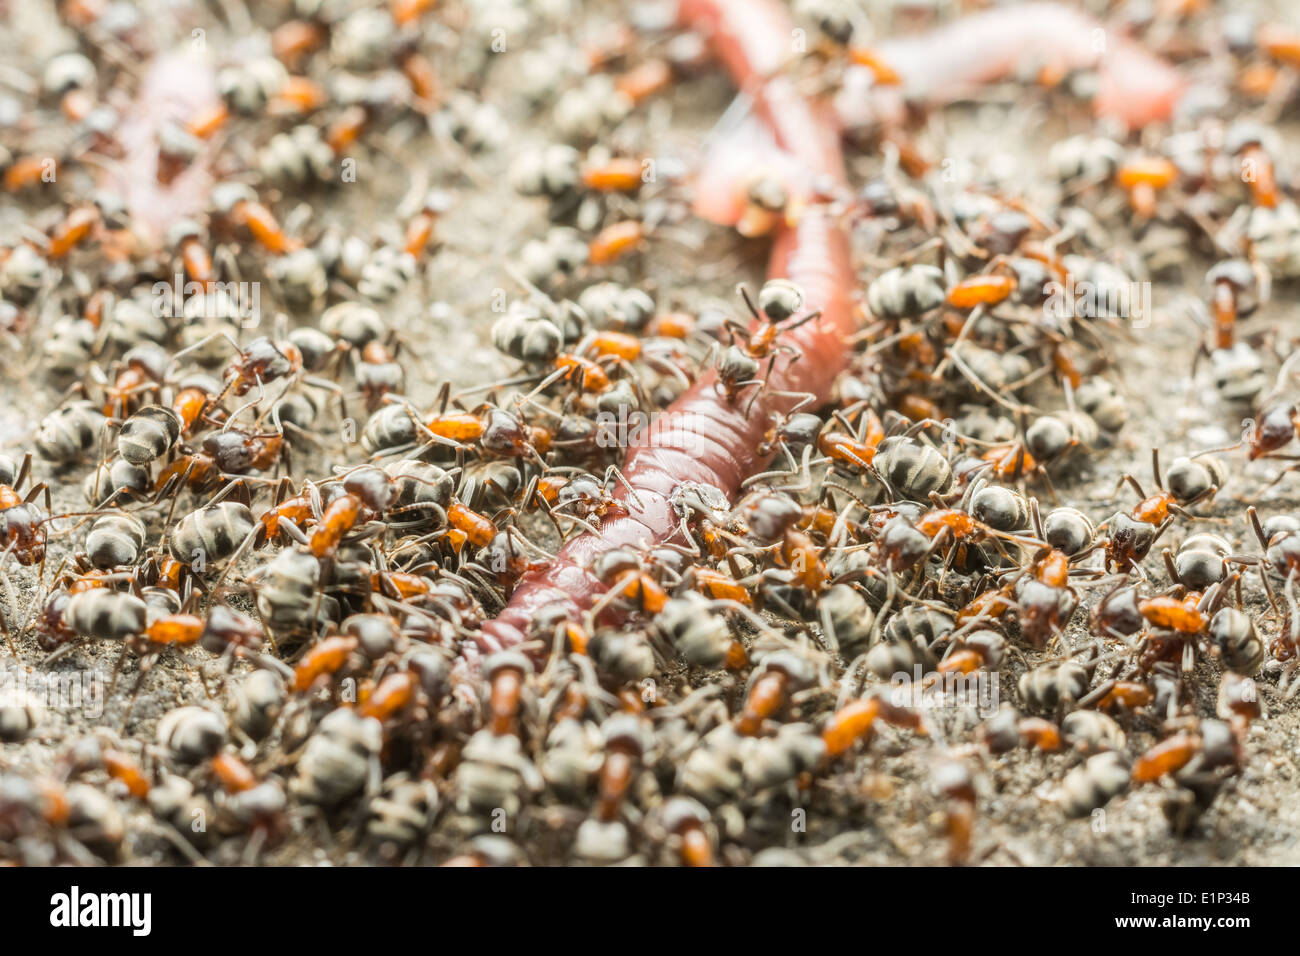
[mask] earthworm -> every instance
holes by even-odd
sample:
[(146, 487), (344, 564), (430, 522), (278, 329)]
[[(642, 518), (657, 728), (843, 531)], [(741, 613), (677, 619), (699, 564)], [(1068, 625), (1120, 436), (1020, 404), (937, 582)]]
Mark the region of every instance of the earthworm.
[[(1125, 38), (1105, 31), (1100, 22), (1079, 11), (1047, 1), (1004, 7), (970, 15), (919, 35), (882, 41), (871, 52), (899, 76), (897, 86), (876, 86), (869, 68), (855, 65), (846, 70), (842, 88), (834, 98), (833, 115), (820, 115), (820, 136), (830, 136), (837, 126), (851, 129), (877, 122), (902, 123), (905, 97), (934, 107), (956, 102), (981, 85), (1008, 78), (1030, 57), (1043, 65), (1072, 69), (1096, 65), (1100, 84), (1092, 106), (1098, 115), (1114, 117), (1133, 129), (1169, 118), (1186, 85), (1178, 71)], [(788, 81), (778, 76), (768, 81), (759, 105), (764, 115), (748, 115), (708, 149), (696, 178), (695, 214), (720, 225), (736, 225), (747, 204), (744, 176), (758, 171), (782, 183), (788, 195), (797, 202), (812, 193), (817, 175), (836, 172), (819, 166), (819, 158), (830, 156), (820, 139), (800, 126), (805, 120), (789, 118), (790, 112), (772, 105), (793, 92)], [(777, 74), (790, 43), (789, 35), (776, 32), (760, 13), (746, 28), (763, 33), (740, 41), (733, 35), (721, 39), (719, 56), (745, 73), (742, 89), (749, 92), (764, 77)], [(718, 19), (707, 12), (697, 20), (705, 30)], [(796, 157), (791, 153), (805, 143), (812, 144)]]
[[(854, 282), (847, 236), (826, 206), (808, 206), (795, 226), (778, 229), (768, 275), (788, 278), (802, 289), (805, 309), (822, 312), (819, 318), (791, 329), (780, 340), (798, 351), (797, 362), (780, 355), (757, 398), (745, 391), (733, 403), (724, 396), (713, 372), (706, 374), (673, 403), (631, 444), (622, 471), (630, 489), (619, 487), (613, 495), (625, 505), (627, 514), (605, 518), (597, 534), (585, 533), (570, 539), (548, 567), (525, 576), (498, 617), (486, 623), (466, 652), (471, 658), (526, 641), (530, 622), (542, 608), (558, 604), (576, 619), (607, 589), (588, 569), (594, 556), (611, 548), (672, 541), (682, 522), (673, 505), (673, 493), (692, 482), (717, 488), (731, 498), (763, 461), (757, 450), (774, 414), (788, 411), (795, 399), (778, 393), (806, 393), (822, 404), (850, 355), (844, 341), (856, 325), (850, 296)], [(709, 32), (715, 50), (741, 88), (750, 94), (778, 144), (814, 174), (844, 182), (837, 130), (782, 77), (775, 75), (788, 48), (791, 27), (782, 10), (769, 0), (686, 0), (681, 7), (683, 22)]]
[(847, 70), (842, 91), (835, 97), (835, 109), (845, 127), (861, 126), (900, 110), (899, 88), (908, 98), (937, 106), (956, 101), (980, 85), (1009, 77), (1027, 60), (1049, 67), (1072, 69), (1096, 66), (1100, 83), (1092, 105), (1097, 116), (1114, 117), (1134, 129), (1169, 117), (1185, 87), (1185, 81), (1166, 63), (1084, 13), (1058, 4), (1045, 2), (1001, 7), (970, 15), (920, 35), (883, 41), (872, 52), (899, 76), (900, 87), (873, 88), (872, 70), (857, 66)]
[(200, 154), (167, 185), (158, 181), (160, 135), (169, 122), (183, 126), (188, 121), (221, 105), (215, 72), (206, 56), (196, 51), (180, 50), (159, 53), (147, 64), (135, 99), (128, 109), (116, 134), (124, 155), (120, 161), (107, 166), (102, 185), (121, 197), (134, 223), (145, 230), (147, 238), (156, 243), (164, 237), (168, 227), (179, 218), (198, 216), (206, 205), (213, 181), (206, 154)]

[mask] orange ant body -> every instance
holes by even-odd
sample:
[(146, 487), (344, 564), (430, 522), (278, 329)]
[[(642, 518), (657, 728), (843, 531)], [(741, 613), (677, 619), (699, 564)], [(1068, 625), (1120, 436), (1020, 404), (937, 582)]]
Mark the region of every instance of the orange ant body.
[(301, 59), (313, 52), (326, 42), (327, 34), (320, 24), (304, 20), (289, 20), (277, 26), (271, 33), (271, 47), (273, 55), (287, 65), (293, 66)]
[(643, 162), (637, 159), (625, 157), (616, 157), (598, 166), (590, 166), (584, 169), (581, 176), (582, 183), (586, 188), (602, 192), (636, 192), (643, 184)]
[(499, 736), (514, 735), (517, 731), (518, 714), (521, 707), (525, 678), (529, 671), (526, 660), (513, 653), (507, 653), (492, 660), (487, 675), (489, 683), (489, 726), (493, 734)]
[(1120, 707), (1126, 710), (1132, 710), (1148, 706), (1154, 701), (1154, 693), (1146, 684), (1135, 681), (1116, 681), (1096, 703), (1096, 707), (1101, 710), (1109, 710), (1114, 707)]
[(447, 509), (448, 520), (454, 530), (460, 532), (468, 542), (476, 547), (487, 547), (497, 534), (497, 526), (492, 520), (470, 508), (461, 502), (457, 501), (452, 503)]
[(1132, 779), (1140, 783), (1153, 782), (1186, 766), (1200, 749), (1200, 739), (1195, 735), (1186, 731), (1182, 731), (1155, 745), (1140, 756), (1133, 766)]
[(1199, 610), (1200, 597), (1192, 593), (1181, 600), (1170, 596), (1156, 597), (1140, 602), (1139, 609), (1143, 617), (1153, 625), (1185, 634), (1197, 634), (1203, 632), (1208, 623), (1207, 617)]
[(559, 377), (569, 380), (576, 378), (579, 390), (585, 393), (599, 393), (607, 391), (611, 388), (612, 382), (607, 372), (595, 361), (578, 355), (570, 354), (560, 354), (555, 360), (555, 367), (564, 373)]
[(1010, 444), (989, 449), (980, 456), (981, 460), (991, 464), (990, 473), (1002, 481), (1018, 481), (1039, 471), (1039, 463), (1022, 442), (1018, 441)]
[(435, 226), (440, 215), (448, 209), (450, 203), (444, 194), (435, 192), (427, 196), (420, 210), (407, 224), (403, 244), (403, 251), (417, 259), (421, 257), (432, 239)]
[(290, 76), (268, 104), (268, 112), (273, 115), (293, 115), (310, 113), (322, 107), (328, 102), (329, 96), (325, 88), (312, 79), (302, 76)]
[(869, 425), (866, 435), (861, 439), (837, 430), (826, 432), (818, 436), (817, 442), (818, 450), (829, 459), (836, 462), (853, 465), (865, 469), (871, 464), (880, 441), (884, 439), (884, 431), (872, 412), (867, 420), (875, 424)]
[(417, 51), (413, 50), (401, 58), (400, 67), (402, 73), (410, 84), (416, 107), (423, 112), (430, 112), (437, 105), (439, 97), (437, 76), (430, 60)]
[(259, 201), (247, 187), (241, 187), (238, 193), (227, 197), (227, 202), (218, 207), (232, 224), (246, 228), (255, 241), (273, 255), (283, 255), (301, 247), (301, 242), (287, 235), (270, 209)]
[(142, 800), (146, 798), (151, 788), (147, 778), (137, 764), (120, 751), (110, 749), (103, 752), (103, 767), (110, 777), (120, 782), (132, 797)]
[(331, 502), (323, 514), (309, 541), (309, 548), (315, 557), (328, 557), (334, 554), (343, 536), (354, 527), (362, 511), (362, 502), (356, 495), (345, 494)]
[(880, 706), (878, 697), (873, 696), (860, 699), (849, 704), (834, 713), (823, 728), (822, 737), (828, 758), (833, 758), (844, 754), (858, 741), (867, 735), (879, 714)]
[(415, 698), (417, 683), (416, 676), (408, 670), (388, 675), (366, 696), (359, 709), (362, 716), (375, 718), (383, 722), (407, 707)]
[(209, 409), (211, 396), (202, 388), (191, 386), (182, 389), (175, 395), (171, 407), (179, 419), (182, 434), (189, 434)]
[(50, 159), (38, 156), (19, 157), (5, 169), (3, 182), (6, 190), (12, 192), (23, 190), (51, 180), (47, 179), (47, 174), (50, 170)]
[(753, 603), (748, 591), (739, 583), (725, 573), (702, 567), (695, 567), (690, 570), (690, 580), (700, 592), (713, 599), (733, 601), (747, 606)]
[(283, 537), (286, 533), (281, 531), (280, 522), (288, 522), (300, 527), (314, 518), (314, 509), (311, 499), (306, 495), (295, 495), (279, 502), (265, 511), (259, 519), (260, 527), (258, 543)]
[(256, 784), (256, 777), (248, 766), (236, 756), (228, 752), (220, 752), (211, 759), (211, 768), (223, 788), (229, 793), (239, 793), (252, 789)]
[(182, 237), (178, 244), (178, 250), (185, 273), (191, 280), (200, 284), (205, 291), (210, 290), (216, 278), (211, 253), (199, 235), (191, 232)]
[(961, 309), (973, 309), (979, 306), (991, 306), (999, 304), (1009, 298), (1016, 289), (1016, 282), (1013, 277), (1006, 275), (989, 274), (969, 277), (960, 281), (949, 291), (947, 299), (949, 305)]
[(823, 728), (821, 736), (826, 748), (827, 757), (832, 759), (845, 753), (869, 734), (876, 720), (881, 720), (893, 726), (925, 734), (920, 711), (893, 703), (886, 694), (874, 693), (850, 703), (833, 713)]
[(637, 336), (615, 331), (605, 330), (594, 334), (587, 345), (597, 356), (602, 357), (612, 356), (625, 361), (633, 361), (641, 355), (642, 345), (641, 341)]
[(425, 427), (433, 434), (438, 437), (461, 443), (475, 442), (482, 437), (485, 426), (480, 417), (467, 411), (447, 414), (442, 414), (426, 422)]
[(185, 125), (186, 131), (196, 138), (204, 140), (210, 139), (223, 127), (230, 117), (229, 111), (224, 103), (217, 103), (208, 109), (193, 116)]
[(1116, 181), (1121, 188), (1128, 192), (1132, 208), (1139, 218), (1148, 219), (1155, 215), (1158, 192), (1168, 187), (1178, 178), (1178, 168), (1169, 160), (1162, 157), (1146, 157), (1132, 160), (1121, 165), (1116, 174)]
[(737, 720), (736, 728), (739, 733), (748, 736), (756, 736), (765, 720), (773, 716), (786, 702), (789, 689), (789, 677), (783, 670), (769, 669), (755, 681), (745, 699), (741, 715)]
[(625, 220), (610, 225), (601, 230), (588, 246), (588, 257), (590, 264), (603, 265), (614, 262), (628, 254), (643, 243), (646, 233), (644, 225), (636, 220)]
[(71, 211), (68, 215), (55, 229), (49, 240), (46, 255), (51, 259), (59, 259), (65, 257), (74, 249), (91, 236), (95, 229), (101, 222), (97, 209), (93, 206), (79, 206)]
[(198, 642), (204, 630), (205, 623), (202, 618), (189, 614), (172, 614), (157, 618), (148, 627), (144, 633), (144, 638), (151, 644), (165, 646), (187, 646)]
[(644, 61), (618, 77), (615, 82), (615, 89), (636, 105), (668, 88), (672, 81), (672, 71), (668, 63), (661, 59), (652, 58)]
[(292, 684), (292, 689), (299, 692), (307, 691), (318, 682), (321, 677), (338, 672), (360, 644), (356, 637), (336, 635), (324, 639), (307, 651), (295, 666)]

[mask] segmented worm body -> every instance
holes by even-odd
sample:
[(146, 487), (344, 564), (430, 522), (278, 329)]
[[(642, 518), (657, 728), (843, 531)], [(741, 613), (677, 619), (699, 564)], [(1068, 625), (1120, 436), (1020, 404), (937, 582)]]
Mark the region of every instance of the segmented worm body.
[[(757, 450), (773, 416), (788, 410), (795, 400), (777, 393), (808, 393), (821, 404), (850, 356), (844, 342), (855, 326), (851, 297), (854, 280), (847, 236), (826, 207), (814, 205), (806, 209), (795, 226), (778, 231), (768, 275), (787, 278), (803, 289), (805, 309), (822, 311), (820, 318), (792, 329), (782, 336), (782, 343), (798, 351), (797, 360), (781, 355), (756, 400), (748, 390), (730, 402), (710, 371), (665, 410), (629, 449), (622, 471), (633, 493), (621, 487), (615, 493), (629, 513), (604, 519), (597, 534), (584, 533), (569, 540), (548, 568), (525, 577), (512, 595), (509, 605), (477, 635), (476, 649), (487, 653), (525, 641), (531, 621), (541, 609), (557, 604), (577, 620), (607, 588), (588, 570), (594, 556), (609, 548), (680, 541), (681, 518), (674, 499), (695, 484), (718, 489), (730, 498), (764, 462)], [(790, 25), (776, 4), (733, 0), (690, 0), (682, 5), (683, 20), (709, 34), (717, 54), (740, 87), (751, 95), (779, 145), (814, 174), (844, 181), (837, 129), (777, 72), (789, 47)]]

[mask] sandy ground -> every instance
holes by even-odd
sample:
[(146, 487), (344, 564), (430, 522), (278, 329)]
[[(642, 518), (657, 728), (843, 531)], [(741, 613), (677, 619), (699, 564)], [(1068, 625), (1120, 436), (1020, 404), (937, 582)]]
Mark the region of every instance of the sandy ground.
[[(396, 228), (398, 204), (414, 183), (438, 184), (459, 194), (439, 229), (439, 246), (415, 287), (387, 313), (418, 355), (408, 392), (417, 405), (428, 402), (444, 381), (459, 389), (493, 381), (507, 373), (488, 341), (495, 290), (518, 294), (505, 266), (545, 221), (539, 204), (517, 197), (505, 182), (511, 158), (545, 140), (545, 117), (534, 117), (520, 99), (518, 53), (540, 37), (530, 36), (491, 63), (484, 95), (499, 107), (510, 132), (506, 145), (471, 159), (423, 134), (404, 141), (404, 130), (390, 131), (396, 151), (361, 150), (359, 182), (305, 198), (316, 220), (367, 233)], [(1296, 784), (1300, 703), (1279, 700), (1265, 687), (1267, 718), (1252, 726), (1247, 767), (1189, 838), (1171, 837), (1160, 809), (1158, 788), (1135, 789), (1108, 804), (1103, 828), (1093, 820), (1067, 821), (1054, 802), (1055, 788), (1078, 757), (1018, 751), (982, 762), (975, 858), (988, 864), (1240, 865), (1300, 863), (1300, 809)], [(942, 806), (926, 787), (935, 749), (887, 729), (867, 752), (817, 785), (807, 806), (779, 799), (739, 810), (790, 854), (769, 850), (769, 862), (939, 863), (945, 851), (935, 816)], [(1168, 458), (1236, 439), (1244, 412), (1212, 401), (1207, 383), (1190, 380), (1196, 336), (1173, 306), (1180, 295), (1198, 291), (1204, 263), (1188, 266), (1188, 284), (1156, 284), (1154, 322), (1116, 352), (1131, 403), (1130, 424), (1117, 446), (1099, 453), (1079, 472), (1055, 479), (1056, 494), (1100, 521), (1132, 492), (1115, 493), (1117, 476), (1128, 470), (1149, 481), (1148, 447), (1156, 444)], [(128, 659), (112, 698), (86, 707), (47, 709), (36, 736), (21, 744), (0, 746), (0, 770), (47, 771), (70, 740), (103, 729), (151, 744), (159, 716), (173, 707), (209, 697), (198, 677), (207, 656), (195, 651), (188, 659), (166, 654), (153, 668), (126, 723), (123, 714), (140, 662)], [(729, 301), (735, 282), (761, 280), (766, 251), (689, 220), (650, 244), (650, 252), (607, 276), (641, 284), (661, 302), (696, 308), (708, 298)], [(1009, 183), (1046, 176), (1044, 122), (1061, 129), (1061, 118), (1036, 107), (958, 107), (945, 114), (945, 156), (988, 162), (988, 131), (995, 128)], [(688, 82), (634, 120), (626, 132), (633, 141), (654, 143), (657, 156), (689, 164), (705, 133), (731, 100), (726, 80), (716, 75)], [(1207, 524), (1247, 552), (1255, 546), (1242, 517), (1244, 502), (1256, 503), (1264, 515), (1296, 508), (1296, 478), (1262, 491), (1279, 466), (1263, 462), (1245, 469), (1238, 454), (1230, 486), (1204, 511)], [(27, 448), (39, 417), (61, 399), (64, 384), (14, 372), (28, 369), (29, 357), (11, 353), (0, 381), (0, 434), (15, 457)], [(47, 670), (31, 634), (16, 635), (17, 659), (0, 650), (0, 675), (9, 680), (81, 679), (90, 671), (106, 680), (116, 664), (117, 648), (83, 646)], [(41, 61), (31, 51), (60, 43), (49, 4), (20, 0), (0, 40), (0, 59), (18, 69)], [(357, 852), (306, 820), (300, 832), (266, 858), (281, 863), (360, 861)], [(82, 509), (78, 470), (67, 476), (38, 463), (37, 476), (50, 482), (57, 512)], [(12, 626), (28, 620), (42, 591), (32, 572), (9, 570), (19, 601), (6, 615)], [(1259, 321), (1277, 322), (1285, 340), (1300, 331), (1290, 289), (1280, 287)], [(138, 809), (130, 862), (165, 859)], [(975, 715), (955, 709), (935, 716), (950, 740), (964, 739)], [(1206, 713), (1212, 712), (1218, 665), (1202, 662), (1196, 675)], [(1156, 739), (1154, 722), (1131, 721), (1130, 751), (1138, 752)], [(40, 215), (35, 204), (0, 206), (0, 228)], [(1020, 665), (1012, 661), (999, 675), (1002, 700), (1014, 700)], [(1266, 643), (1278, 630), (1262, 599), (1251, 599)], [(50, 550), (53, 565), (81, 540), (72, 533)], [(793, 832), (787, 821), (795, 809), (807, 810), (807, 833)], [(854, 156), (853, 171), (866, 174), (879, 166), (876, 157)], [(1087, 599), (1070, 635), (1082, 647)]]

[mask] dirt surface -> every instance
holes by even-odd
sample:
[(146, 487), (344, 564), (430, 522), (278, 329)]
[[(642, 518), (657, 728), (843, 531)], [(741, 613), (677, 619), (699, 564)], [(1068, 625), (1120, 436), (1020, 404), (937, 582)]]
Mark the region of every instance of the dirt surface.
[[(501, 142), (473, 152), (410, 121), (393, 125), (358, 149), (358, 181), (276, 201), (284, 217), (301, 203), (308, 209), (304, 230), (332, 227), (380, 240), (400, 237), (403, 199), (437, 186), (454, 194), (453, 206), (438, 222), (436, 246), (407, 290), (384, 308), (385, 317), (401, 335), (411, 403), (428, 408), (444, 383), (468, 396), (513, 372), (489, 341), (500, 302), (523, 292), (510, 273), (523, 244), (547, 225), (543, 203), (521, 197), (508, 184), (513, 160), (553, 138), (547, 109), (534, 111), (520, 94), (533, 83), (525, 54), (593, 35), (620, 22), (617, 4), (553, 2), (512, 8), (504, 53), (471, 48), (485, 39), (450, 26), (470, 18), (482, 29), (491, 18), (469, 16), (461, 4), (440, 5), (433, 31), (454, 75), (477, 56), (483, 61), (481, 99), (499, 110)], [(1081, 757), (1021, 750), (974, 757), (979, 795), (973, 860), (994, 865), (1252, 865), (1300, 863), (1300, 801), (1296, 801), (1300, 703), (1283, 699), (1268, 676), (1259, 678), (1266, 717), (1250, 725), (1244, 767), (1190, 836), (1172, 836), (1161, 810), (1161, 787), (1135, 787), (1106, 805), (1104, 819), (1067, 820), (1056, 802), (1061, 781)], [(967, 707), (931, 710), (933, 741), (888, 728), (855, 758), (840, 764), (808, 793), (783, 792), (764, 804), (721, 808), (713, 821), (722, 835), (746, 822), (769, 848), (756, 859), (736, 850), (736, 862), (936, 864), (945, 860), (941, 802), (930, 790), (930, 770), (944, 746), (964, 746), (980, 717)], [(204, 651), (161, 655), (141, 682), (141, 659), (128, 654), (110, 696), (119, 646), (87, 642), (48, 666), (29, 626), (61, 561), (81, 546), (85, 528), (68, 517), (54, 530), (43, 582), (32, 569), (5, 566), (18, 602), (5, 610), (17, 656), (0, 651), (0, 681), (23, 681), (38, 695), (55, 680), (86, 690), (82, 707), (48, 706), (28, 740), (0, 746), (0, 773), (56, 774), (72, 740), (105, 731), (147, 761), (160, 716), (182, 704), (224, 703), (217, 665)], [(1107, 343), (1130, 414), (1119, 440), (1052, 473), (1055, 497), (1101, 521), (1133, 498), (1116, 484), (1126, 471), (1150, 485), (1149, 448), (1174, 456), (1235, 442), (1251, 410), (1219, 401), (1205, 374), (1191, 375), (1200, 335), (1179, 305), (1185, 297), (1203, 295), (1202, 276), (1210, 261), (1192, 252), (1180, 278), (1154, 283), (1151, 326)], [(767, 248), (687, 215), (688, 183), (668, 179), (657, 188), (668, 220), (644, 253), (599, 274), (650, 291), (660, 308), (733, 307), (736, 282), (761, 283)], [(1079, 119), (1008, 89), (944, 112), (920, 144), (956, 166), (995, 170), (1008, 188), (1044, 204), (1052, 199), (1046, 149)], [(717, 70), (682, 82), (633, 113), (617, 136), (644, 153), (647, 142), (663, 170), (688, 169), (733, 94)], [(42, 332), (11, 339), (0, 385), (0, 445), (16, 459), (29, 449), (39, 420), (63, 400), (69, 380), (53, 380), (41, 370)], [(1229, 456), (1232, 479), (1212, 503), (1198, 507), (1197, 531), (1209, 527), (1245, 554), (1259, 550), (1242, 514), (1253, 503), (1264, 516), (1296, 510), (1296, 477), (1269, 486), (1281, 463), (1247, 462), (1239, 451)], [(8, 22), (0, 32), (0, 95), (22, 86), (55, 51), (72, 45), (50, 2), (11, 0)], [(283, 864), (374, 861), (348, 834), (348, 823), (295, 809), (293, 831), (260, 859)], [(238, 1), (176, 12), (171, 4), (138, 4), (145, 18), (183, 42), (192, 24), (203, 24), (211, 56), (225, 60), (235, 47), (227, 17), (241, 18)], [(124, 862), (184, 861), (141, 802), (119, 801), (129, 820)], [(35, 476), (50, 483), (54, 514), (82, 512), (81, 467), (58, 470), (38, 460)], [(1300, 333), (1289, 285), (1281, 284), (1250, 326), (1275, 329), (1278, 344)], [(48, 225), (53, 214), (40, 198), (26, 196), (0, 204), (0, 234), (15, 235), (21, 223)], [(1246, 575), (1247, 605), (1266, 644), (1280, 631), (1252, 571)], [(1215, 661), (1200, 661), (1194, 679), (1202, 714), (1212, 714), (1220, 669)], [(565, 861), (564, 838), (540, 832), (524, 849), (534, 863)], [(1125, 721), (1131, 754), (1160, 740), (1158, 721), (1134, 715)], [(349, 459), (347, 444), (337, 441), (302, 456), (316, 475)], [(1097, 593), (1088, 589), (1066, 637), (1073, 649), (1087, 645), (1087, 612)], [(1012, 702), (1024, 664), (1012, 657), (997, 676), (1000, 698)], [(851, 172), (859, 181), (880, 171), (880, 157), (849, 151)], [(442, 858), (460, 846), (452, 832), (439, 830), (422, 862)], [(247, 848), (229, 840), (208, 855), (216, 862), (235, 862)], [(269, 322), (283, 306), (270, 290), (262, 304)], [(267, 761), (289, 772), (299, 753), (290, 751)], [(1189, 530), (1175, 526), (1161, 544), (1174, 547)], [(1166, 574), (1154, 557), (1146, 569), (1161, 586)], [(276, 22), (260, 4), (249, 4), (254, 20)], [(806, 833), (786, 821), (806, 811)], [(38, 128), (22, 135), (29, 145), (47, 132)], [(164, 527), (156, 516), (149, 528), (156, 542)], [(86, 780), (112, 791), (104, 777), (91, 774)], [(290, 325), (304, 320), (303, 312), (285, 311)]]

